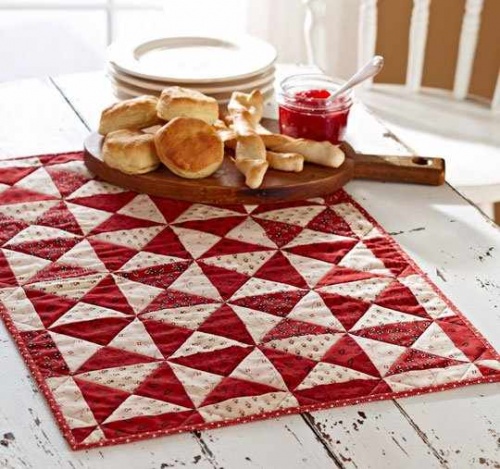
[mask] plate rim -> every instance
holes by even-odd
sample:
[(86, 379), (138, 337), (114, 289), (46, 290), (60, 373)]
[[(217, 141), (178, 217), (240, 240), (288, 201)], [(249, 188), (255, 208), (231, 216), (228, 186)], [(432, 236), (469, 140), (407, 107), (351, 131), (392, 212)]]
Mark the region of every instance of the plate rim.
[[(205, 36), (179, 35), (177, 36), (168, 36), (156, 37), (140, 41), (121, 41), (117, 41), (108, 46), (107, 51), (107, 60), (116, 68), (130, 75), (149, 80), (167, 80), (172, 83), (199, 84), (220, 83), (224, 83), (229, 81), (242, 80), (262, 73), (275, 64), (277, 59), (278, 53), (275, 47), (271, 44), (259, 38), (249, 35), (243, 35), (238, 37), (224, 36)], [(170, 77), (158, 75), (153, 75), (139, 71), (127, 67), (126, 62), (131, 60), (138, 48), (147, 43), (163, 40), (167, 40), (171, 41), (180, 39), (185, 40), (215, 40), (225, 42), (232, 41), (233, 44), (257, 44), (264, 49), (267, 49), (272, 59), (268, 59), (265, 65), (251, 72), (217, 78), (197, 78), (195, 79), (187, 78)], [(118, 63), (123, 59), (126, 61), (124, 66)]]

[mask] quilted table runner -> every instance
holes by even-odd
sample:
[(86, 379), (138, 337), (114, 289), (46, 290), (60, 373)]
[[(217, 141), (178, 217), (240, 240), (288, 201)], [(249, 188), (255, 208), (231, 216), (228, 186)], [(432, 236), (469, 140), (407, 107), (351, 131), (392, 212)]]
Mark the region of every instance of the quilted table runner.
[(276, 205), (248, 206), (239, 205), (215, 206), (189, 203), (141, 195), (95, 180), (83, 165), (81, 152), (0, 161), (0, 295), (2, 316), (72, 448), (78, 449), (112, 444), (343, 405), (419, 394), (470, 384), (500, 380), (500, 357), (375, 221), (342, 190), (324, 198)]

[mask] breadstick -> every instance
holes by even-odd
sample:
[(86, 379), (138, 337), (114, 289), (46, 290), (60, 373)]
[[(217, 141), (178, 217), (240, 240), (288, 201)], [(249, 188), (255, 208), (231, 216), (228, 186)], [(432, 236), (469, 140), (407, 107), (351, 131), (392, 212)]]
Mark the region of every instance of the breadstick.
[(270, 168), (282, 171), (291, 172), (300, 172), (303, 170), (304, 158), (302, 155), (295, 153), (279, 153), (268, 151), (266, 153), (267, 160)]
[(266, 172), (269, 166), (267, 161), (243, 158), (236, 158), (234, 161), (236, 166), (239, 171), (245, 175), (245, 182), (247, 186), (253, 189), (259, 188), (261, 185)]
[(267, 149), (277, 152), (284, 153), (292, 152), (302, 154), (306, 162), (308, 162), (328, 167), (337, 168), (341, 166), (345, 159), (345, 154), (340, 148), (326, 141), (320, 142), (304, 139), (295, 139), (281, 135), (274, 134), (270, 135), (260, 135)]

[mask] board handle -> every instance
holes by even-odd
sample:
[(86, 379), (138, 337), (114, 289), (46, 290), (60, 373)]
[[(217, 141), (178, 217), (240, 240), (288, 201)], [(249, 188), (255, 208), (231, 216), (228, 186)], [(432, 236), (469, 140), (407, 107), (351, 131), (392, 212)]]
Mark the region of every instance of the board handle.
[(445, 181), (445, 160), (441, 158), (417, 156), (400, 156), (378, 155), (354, 154), (355, 165), (354, 178), (393, 182), (410, 183), (437, 186), (442, 185)]

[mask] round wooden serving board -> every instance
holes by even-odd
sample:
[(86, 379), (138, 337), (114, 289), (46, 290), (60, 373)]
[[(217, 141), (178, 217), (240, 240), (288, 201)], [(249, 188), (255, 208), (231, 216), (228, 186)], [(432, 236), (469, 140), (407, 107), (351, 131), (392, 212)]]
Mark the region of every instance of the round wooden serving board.
[(348, 157), (340, 168), (333, 169), (305, 163), (303, 172), (297, 173), (283, 172), (269, 169), (260, 189), (250, 189), (245, 185), (244, 178), (226, 154), (222, 167), (211, 176), (203, 179), (185, 179), (175, 175), (162, 165), (158, 170), (142, 175), (128, 175), (106, 165), (103, 161), (101, 153), (103, 137), (93, 132), (85, 141), (85, 162), (89, 170), (107, 182), (141, 193), (201, 203), (224, 204), (240, 203), (251, 204), (272, 203), (306, 199), (328, 194), (344, 186), (354, 175), (354, 160)]

